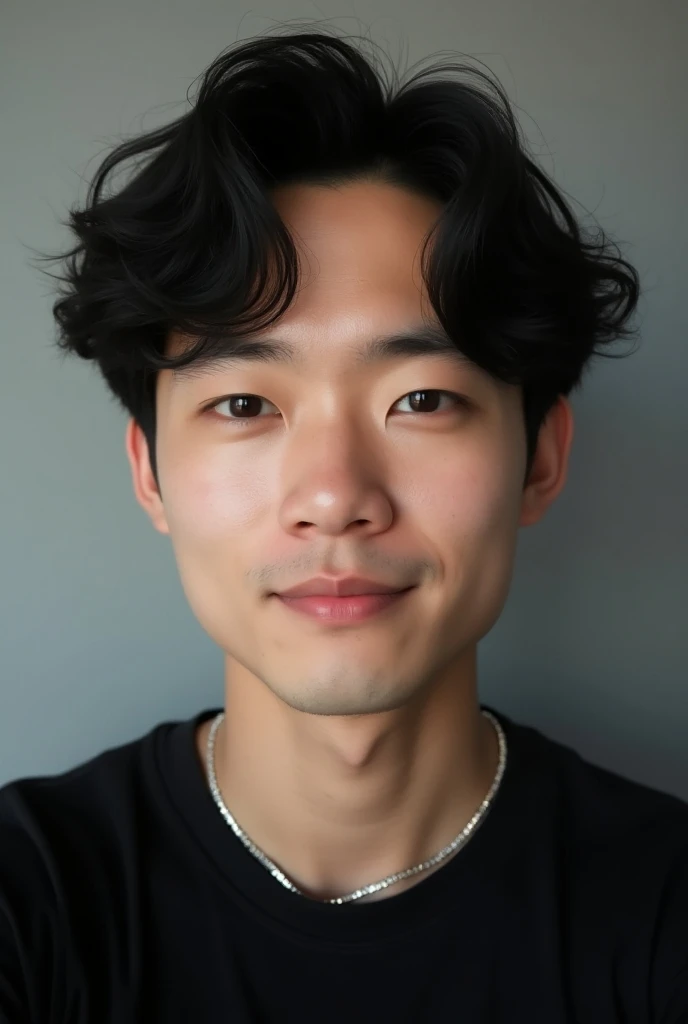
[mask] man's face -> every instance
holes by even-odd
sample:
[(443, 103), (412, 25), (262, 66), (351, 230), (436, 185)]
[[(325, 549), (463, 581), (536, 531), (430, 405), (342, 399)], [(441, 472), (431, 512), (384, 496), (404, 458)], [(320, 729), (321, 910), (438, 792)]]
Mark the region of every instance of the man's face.
[[(325, 715), (365, 714), (401, 707), (464, 657), (497, 620), (508, 594), (522, 503), (526, 448), (519, 390), (491, 380), (482, 370), (446, 355), (401, 356), (363, 363), (359, 357), (369, 339), (423, 326), (433, 315), (420, 277), (420, 244), (441, 208), (431, 201), (383, 184), (357, 183), (334, 189), (292, 185), (275, 193), (276, 207), (294, 233), (303, 263), (300, 290), (287, 313), (259, 337), (284, 340), (292, 349), (292, 361), (227, 362), (177, 380), (170, 370), (159, 374), (157, 399), (158, 463), (162, 502), (155, 526), (171, 537), (185, 593), (201, 625), (234, 662), (239, 663), (294, 709)], [(414, 589), (382, 612), (344, 626), (308, 617), (273, 595), (320, 574), (359, 575)], [(172, 336), (167, 353), (182, 351), (182, 341)], [(255, 396), (242, 406), (230, 395)]]

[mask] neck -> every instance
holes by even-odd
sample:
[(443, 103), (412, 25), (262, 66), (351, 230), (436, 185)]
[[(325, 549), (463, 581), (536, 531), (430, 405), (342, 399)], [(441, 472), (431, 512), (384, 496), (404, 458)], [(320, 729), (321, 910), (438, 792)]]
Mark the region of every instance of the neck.
[[(472, 818), (491, 786), (498, 764), (498, 740), (491, 723), (481, 714), (476, 694), (474, 650), (406, 706), (377, 714), (340, 716), (313, 715), (292, 709), (244, 667), (232, 662), (227, 664), (225, 718), (215, 740), (215, 773), (224, 801), (247, 836), (275, 862), (300, 890), (315, 899), (328, 899), (346, 893), (422, 862), (451, 842)], [(381, 899), (396, 894), (429, 876), (428, 870), (360, 900)], [(197, 735), (198, 749), (204, 763), (210, 722), (206, 722)]]

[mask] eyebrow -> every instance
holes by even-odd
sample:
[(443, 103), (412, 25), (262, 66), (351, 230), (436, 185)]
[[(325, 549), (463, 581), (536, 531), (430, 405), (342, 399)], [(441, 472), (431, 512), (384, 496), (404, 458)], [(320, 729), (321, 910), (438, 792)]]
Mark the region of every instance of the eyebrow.
[[(442, 328), (428, 325), (408, 329), (370, 339), (355, 356), (355, 364), (366, 365), (408, 357), (443, 356), (462, 366), (475, 368), (475, 364), (460, 350)], [(247, 362), (268, 362), (299, 367), (303, 361), (294, 345), (280, 338), (254, 338), (234, 335), (227, 339), (227, 348), (224, 352), (211, 351), (206, 355), (201, 355), (190, 364), (172, 370), (172, 383), (209, 374), (217, 368), (228, 369)]]

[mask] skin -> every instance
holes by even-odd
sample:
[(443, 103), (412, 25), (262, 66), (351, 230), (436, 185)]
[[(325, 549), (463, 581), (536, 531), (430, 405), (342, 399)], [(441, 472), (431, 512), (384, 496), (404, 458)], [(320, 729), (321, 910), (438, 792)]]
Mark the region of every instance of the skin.
[[(573, 431), (572, 408), (562, 396), (546, 418), (525, 488), (526, 442), (519, 390), (445, 356), (423, 355), (359, 366), (355, 356), (370, 337), (435, 320), (420, 275), (420, 246), (441, 207), (397, 187), (367, 180), (334, 188), (291, 185), (273, 194), (276, 207), (294, 234), (301, 259), (302, 285), (287, 313), (261, 337), (284, 339), (294, 347), (295, 364), (245, 362), (177, 381), (169, 370), (159, 374), (157, 396), (158, 493), (141, 429), (131, 419), (125, 438), (136, 497), (157, 530), (170, 536), (185, 593), (199, 622), (225, 654), (225, 720), (216, 741), (216, 772), (223, 798), (243, 829), (306, 895), (330, 899), (419, 863), (449, 843), (472, 817), (492, 784), (498, 761), (497, 735), (478, 707), (476, 647), (500, 616), (511, 582), (518, 529), (538, 522), (564, 486)], [(366, 575), (416, 589), (386, 612), (345, 628), (331, 628), (285, 607), (272, 593), (322, 573)], [(470, 399), (470, 408), (456, 407), (449, 398), (413, 407), (407, 396), (420, 390), (453, 391)], [(256, 394), (266, 401), (248, 416), (225, 401), (208, 413), (199, 407), (232, 394)], [(387, 899), (427, 878), (429, 871), (364, 899)], [(197, 734), (198, 757), (203, 761), (209, 722)], [(171, 335), (167, 352), (182, 351), (186, 339)]]

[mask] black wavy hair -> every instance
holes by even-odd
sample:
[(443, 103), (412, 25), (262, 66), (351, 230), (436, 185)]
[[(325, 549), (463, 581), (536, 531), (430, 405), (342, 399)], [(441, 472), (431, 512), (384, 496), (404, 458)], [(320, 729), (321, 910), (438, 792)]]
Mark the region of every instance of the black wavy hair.
[[(205, 71), (191, 109), (167, 125), (118, 144), (99, 165), (83, 208), (71, 208), (67, 222), (78, 242), (53, 260), (63, 260), (60, 295), (53, 307), (62, 349), (96, 361), (111, 391), (144, 430), (157, 482), (155, 451), (155, 379), (159, 369), (183, 366), (231, 349), (233, 333), (251, 334), (272, 324), (290, 305), (298, 284), (295, 243), (269, 197), (271, 189), (290, 182), (336, 185), (357, 179), (397, 185), (440, 201), (442, 211), (425, 243), (421, 268), (437, 319), (459, 349), (496, 379), (521, 386), (529, 471), (542, 421), (557, 399), (579, 385), (588, 359), (614, 340), (636, 334), (628, 325), (639, 299), (639, 275), (601, 228), (589, 232), (579, 225), (561, 192), (529, 156), (506, 93), (490, 73), (454, 60), (436, 63), (402, 79), (394, 67), (388, 72), (370, 40), (323, 31), (292, 31), (255, 37), (224, 50)], [(175, 358), (165, 356), (165, 343), (173, 330), (191, 336), (192, 346)], [(114, 172), (130, 161), (135, 162), (126, 184), (105, 194)]]

